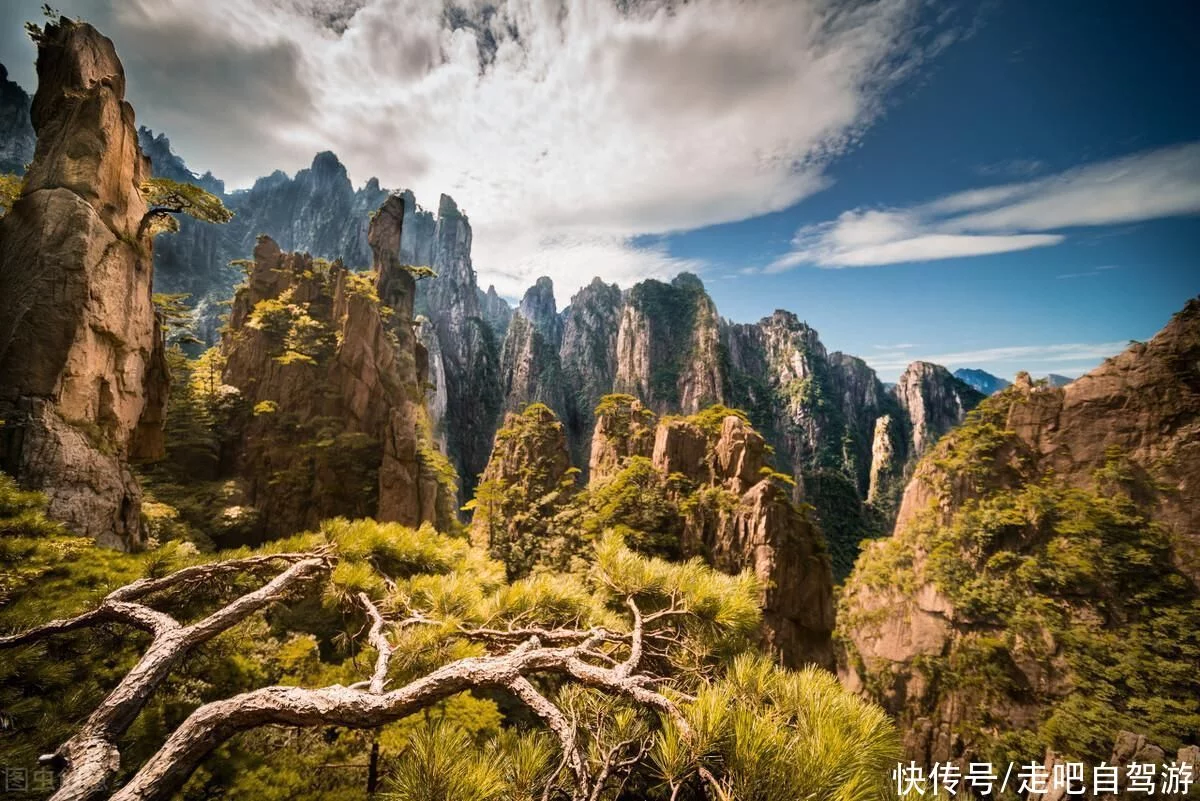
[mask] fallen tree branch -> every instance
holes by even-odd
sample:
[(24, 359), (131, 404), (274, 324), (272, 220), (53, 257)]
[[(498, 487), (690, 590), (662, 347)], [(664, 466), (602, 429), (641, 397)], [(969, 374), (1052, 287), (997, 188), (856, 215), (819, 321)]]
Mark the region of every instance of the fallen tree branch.
[[(238, 733), (268, 725), (303, 726), (343, 726), (349, 728), (375, 728), (400, 719), (455, 694), (472, 689), (509, 689), (555, 727), (561, 743), (565, 740), (562, 713), (527, 683), (528, 676), (541, 673), (564, 674), (612, 695), (624, 697), (670, 715), (686, 734), (691, 730), (681, 712), (669, 698), (643, 687), (639, 677), (618, 676), (614, 670), (585, 663), (580, 657), (607, 633), (595, 629), (589, 638), (576, 646), (549, 649), (532, 639), (506, 654), (462, 659), (450, 663), (398, 689), (380, 694), (338, 685), (316, 689), (269, 687), (204, 705), (193, 712), (123, 788), (112, 796), (112, 801), (167, 801), (214, 748)], [(581, 769), (578, 763), (572, 765), (573, 773)]]
[[(96, 608), (71, 619), (59, 620), (0, 640), (0, 647), (12, 647), (105, 622), (121, 622), (152, 633), (154, 638), (138, 661), (86, 720), (81, 729), (55, 752), (41, 759), (61, 771), (60, 786), (52, 797), (53, 801), (86, 801), (100, 797), (121, 766), (117, 742), (180, 660), (190, 651), (236, 625), (267, 606), (288, 596), (295, 588), (327, 573), (332, 563), (324, 553), (269, 555), (191, 566), (159, 578), (139, 580), (110, 592)], [(257, 574), (273, 566), (277, 570), (281, 561), (288, 567), (257, 590), (245, 594), (198, 621), (185, 626), (171, 616), (138, 601), (151, 595), (211, 582), (223, 576), (244, 573)]]

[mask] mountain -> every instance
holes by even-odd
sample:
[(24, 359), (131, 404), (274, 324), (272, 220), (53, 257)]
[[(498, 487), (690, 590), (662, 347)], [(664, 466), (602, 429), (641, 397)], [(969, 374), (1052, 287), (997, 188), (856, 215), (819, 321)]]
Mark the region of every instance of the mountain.
[(7, 68), (0, 63), (0, 173), (10, 173), (21, 174), (25, 172), (25, 167), (33, 158), (36, 140), (31, 117), (31, 98), (18, 84), (9, 80)]
[(1120, 731), (1136, 732), (1170, 752), (1193, 740), (1200, 707), (1200, 558), (1200, 298), (1190, 301), (1151, 342), (1135, 345), (1064, 388), (1018, 375), (1016, 384), (987, 399), (923, 458), (906, 490), (892, 537), (868, 546), (843, 590), (837, 623), (846, 647), (844, 678), (898, 717), (910, 756), (920, 762), (1006, 759), (1013, 754), (1037, 755), (1046, 750), (1094, 762), (1107, 758)]
[(833, 583), (830, 560), (822, 537), (803, 509), (791, 500), (788, 478), (768, 469), (766, 443), (741, 414), (717, 405), (688, 416), (659, 417), (630, 395), (608, 395), (599, 402), (592, 449), (592, 472), (586, 485), (579, 483), (569, 460), (564, 426), (546, 404), (536, 403), (507, 415), (476, 495), (471, 540), (505, 564), (510, 580), (538, 571), (565, 572), (585, 563), (594, 540), (604, 531), (619, 530), (629, 545), (642, 553), (674, 561), (699, 558), (731, 576), (748, 571), (757, 577), (763, 621), (758, 635), (764, 647), (789, 666), (832, 665)]
[(211, 345), (217, 341), (224, 302), (232, 296), (234, 287), (245, 276), (229, 262), (251, 258), (259, 235), (268, 235), (285, 251), (303, 251), (317, 258), (340, 259), (351, 269), (365, 269), (373, 263), (366, 237), (369, 214), (389, 195), (373, 177), (362, 188), (354, 189), (344, 167), (332, 152), (317, 153), (310, 167), (291, 176), (279, 171), (257, 180), (250, 189), (226, 193), (224, 183), (209, 173), (196, 176), (172, 150), (167, 137), (141, 126), (137, 134), (142, 147), (150, 159), (154, 175), (196, 184), (221, 198), (235, 218), (223, 226), (188, 218), (181, 221), (179, 233), (161, 235), (155, 257), (155, 279), (157, 292), (189, 294), (189, 303), (196, 307), (200, 339)]
[(1011, 385), (1011, 382), (980, 369), (961, 368), (953, 372), (954, 377), (967, 384), (985, 395), (991, 395)]
[[(426, 361), (413, 330), (414, 277), (399, 260), (404, 204), (398, 196), (389, 198), (371, 221), (367, 239), (373, 250), (374, 269), (365, 275), (303, 253), (286, 253), (270, 237), (260, 236), (246, 283), (238, 289), (220, 351), (205, 357), (219, 374), (219, 389), (195, 388), (172, 403), (167, 425), (175, 445), (151, 482), (159, 497), (178, 499), (185, 484), (201, 494), (206, 480), (225, 500), (202, 503), (209, 516), (191, 521), (202, 529), (219, 532), (224, 546), (292, 534), (335, 516), (366, 517), (412, 525), (430, 521), (444, 530), (453, 528), (456, 488), (442, 476), (444, 458), (435, 452), (419, 391)], [(210, 446), (205, 453), (183, 429), (187, 419), (204, 416)], [(214, 524), (213, 520), (231, 517), (237, 525)]]
[(1076, 380), (1066, 376), (1051, 373), (1042, 378), (1052, 387), (1064, 387)]
[[(743, 409), (776, 450), (775, 466), (797, 479), (796, 500), (810, 503), (832, 546), (836, 576), (845, 577), (858, 551), (858, 540), (883, 533), (893, 519), (902, 486), (921, 451), (964, 415), (978, 399), (944, 370), (886, 388), (862, 360), (825, 349), (814, 330), (783, 310), (752, 325), (723, 320), (698, 277), (684, 274), (669, 282), (646, 280), (624, 290), (596, 279), (559, 311), (549, 279), (539, 279), (514, 310), (492, 288), (481, 290), (471, 259), (471, 223), (452, 198), (442, 195), (436, 213), (421, 208), (410, 191), (399, 193), (405, 207), (400, 263), (430, 267), (435, 275), (417, 282), (413, 319), (428, 363), (425, 373), (432, 442), (444, 448), (460, 478), (460, 502), (469, 500), (487, 461), (502, 413), (542, 401), (563, 421), (571, 463), (587, 472), (596, 404), (612, 391), (636, 396), (653, 412), (692, 414), (716, 402)], [(314, 258), (339, 259), (350, 270), (369, 268), (373, 260), (366, 239), (369, 214), (389, 195), (374, 178), (356, 190), (335, 154), (323, 152), (293, 177), (276, 170), (247, 189), (228, 193), (218, 177), (194, 174), (162, 135), (142, 127), (137, 135), (156, 175), (195, 183), (223, 199), (236, 216), (224, 227), (184, 218), (177, 233), (160, 235), (154, 255), (156, 292), (187, 294), (196, 309), (197, 333), (204, 344), (217, 344), (229, 300), (243, 276), (230, 262), (249, 268), (259, 234), (268, 235), (282, 251), (306, 252)]]
[[(983, 397), (939, 367), (915, 363), (889, 392), (861, 359), (825, 349), (816, 332), (790, 312), (779, 311), (755, 324), (736, 324), (722, 319), (699, 277), (684, 273), (670, 282), (649, 279), (624, 290), (597, 279), (579, 291), (559, 313), (549, 278), (539, 278), (514, 312), (500, 351), (500, 396), (505, 410), (518, 411), (533, 401), (546, 404), (563, 424), (567, 450), (573, 464), (586, 474), (590, 467), (596, 407), (609, 392), (633, 396), (655, 414), (694, 414), (716, 403), (742, 409), (774, 449), (773, 466), (796, 479), (795, 500), (810, 504), (831, 545), (836, 577), (848, 575), (862, 538), (884, 533), (893, 518), (904, 483), (918, 455), (962, 418)], [(479, 421), (463, 420), (478, 433)]]
[[(148, 226), (149, 210), (138, 189), (150, 169), (132, 128), (133, 111), (124, 100), (124, 74), (112, 42), (89, 25), (65, 20), (47, 25), (39, 46), (39, 82), (32, 121), (38, 139), (21, 196), (0, 223), (0, 464), (25, 487), (44, 492), (50, 515), (111, 548), (133, 549), (143, 544), (140, 489), (129, 468), (132, 460), (160, 455), (168, 376), (162, 336), (151, 295), (152, 235)], [(2, 90), (6, 103), (17, 93), (7, 81)], [(24, 119), (8, 110), (3, 118), (9, 123)]]

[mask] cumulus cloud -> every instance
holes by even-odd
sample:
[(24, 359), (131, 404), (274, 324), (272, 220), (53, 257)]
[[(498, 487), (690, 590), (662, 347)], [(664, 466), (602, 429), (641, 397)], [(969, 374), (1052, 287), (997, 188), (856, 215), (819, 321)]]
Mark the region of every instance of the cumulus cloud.
[(1067, 238), (1063, 231), (1079, 227), (1116, 225), (1174, 216), (1200, 213), (1200, 142), (1193, 142), (1088, 165), (1037, 180), (984, 187), (960, 192), (905, 209), (847, 211), (833, 221), (807, 226), (796, 234), (791, 251), (775, 261), (767, 270), (777, 272), (805, 264), (834, 268), (870, 266), (994, 254), (1059, 244)]
[[(582, 285), (595, 273), (613, 279), (636, 268), (662, 273), (678, 266), (661, 250), (635, 248), (632, 238), (739, 220), (786, 208), (828, 184), (824, 165), (845, 151), (880, 112), (887, 89), (955, 38), (953, 19), (929, 20), (922, 0), (643, 0), (446, 0), (125, 0), (59, 0), (65, 12), (82, 14), (112, 35), (127, 65), (130, 93), (141, 121), (166, 132), (193, 169), (211, 171), (236, 188), (277, 167), (294, 172), (324, 148), (336, 151), (358, 183), (375, 174), (385, 186), (413, 188), (428, 204), (442, 191), (453, 195), (477, 227), (475, 260), (483, 280), (530, 282), (537, 269), (582, 271), (566, 284)], [(534, 253), (515, 247), (516, 243), (559, 243)]]

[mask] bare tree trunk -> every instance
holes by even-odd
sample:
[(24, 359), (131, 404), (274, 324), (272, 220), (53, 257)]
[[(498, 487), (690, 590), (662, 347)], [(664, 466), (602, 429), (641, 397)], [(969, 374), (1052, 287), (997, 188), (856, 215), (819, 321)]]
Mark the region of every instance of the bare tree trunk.
[[(51, 755), (42, 756), (42, 761), (60, 769), (60, 784), (51, 801), (84, 801), (101, 798), (121, 765), (116, 740), (123, 735), (164, 680), (187, 653), (288, 594), (297, 587), (327, 573), (331, 563), (327, 556), (317, 553), (262, 556), (188, 567), (160, 579), (143, 579), (113, 591), (95, 609), (71, 619), (57, 620), (26, 632), (0, 638), (0, 648), (29, 644), (54, 634), (75, 630), (105, 622), (121, 622), (152, 633), (154, 639), (139, 661), (99, 705), (77, 733)], [(274, 570), (281, 563), (288, 566), (261, 588), (244, 595), (201, 620), (186, 626), (140, 601), (156, 593), (177, 590), (210, 582), (226, 575)]]
[[(633, 616), (632, 632), (625, 634), (599, 629), (557, 629), (461, 630), (461, 634), (507, 648), (507, 652), (453, 661), (398, 689), (387, 690), (390, 661), (395, 651), (384, 630), (434, 622), (419, 614), (389, 625), (367, 594), (358, 596), (371, 622), (367, 640), (377, 655), (370, 679), (348, 687), (340, 685), (319, 688), (267, 687), (206, 704), (194, 710), (110, 801), (169, 801), (213, 750), (238, 733), (266, 726), (377, 728), (413, 714), (457, 693), (482, 688), (507, 690), (539, 716), (558, 739), (574, 783), (573, 799), (596, 801), (609, 781), (624, 776), (649, 748), (649, 742), (625, 741), (611, 748), (595, 776), (591, 775), (573, 722), (529, 680), (537, 674), (554, 674), (670, 717), (686, 738), (692, 736), (690, 726), (673, 701), (652, 688), (655, 679), (640, 672), (645, 637), (659, 637), (662, 632), (644, 632), (646, 622), (681, 612), (673, 607), (644, 618), (632, 598), (626, 602)], [(110, 593), (96, 609), (67, 620), (56, 620), (27, 632), (0, 638), (0, 649), (105, 622), (122, 622), (153, 633), (153, 641), (139, 661), (70, 740), (45, 759), (62, 767), (62, 784), (51, 801), (90, 801), (101, 798), (120, 767), (118, 741), (170, 672), (189, 651), (330, 571), (333, 559), (325, 552), (260, 556), (189, 567), (165, 577), (138, 581)], [(185, 625), (143, 602), (158, 593), (182, 590), (234, 574), (274, 572), (280, 563), (288, 565), (260, 588), (242, 596), (197, 622)], [(378, 791), (378, 741), (372, 743), (367, 793)], [(612, 647), (629, 649), (625, 661), (616, 661)], [(710, 773), (706, 779), (721, 793)]]

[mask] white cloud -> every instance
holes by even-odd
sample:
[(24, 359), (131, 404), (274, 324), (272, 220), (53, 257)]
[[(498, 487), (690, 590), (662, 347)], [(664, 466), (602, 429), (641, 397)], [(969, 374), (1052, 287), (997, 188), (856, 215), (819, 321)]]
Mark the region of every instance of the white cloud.
[[(560, 273), (579, 263), (578, 286), (597, 274), (612, 280), (638, 267), (661, 273), (676, 266), (660, 252), (634, 249), (630, 238), (735, 221), (787, 208), (828, 184), (823, 166), (851, 146), (881, 110), (885, 90), (955, 38), (946, 19), (927, 25), (923, 0), (697, 0), (693, 2), (576, 0), (433, 0), (110, 0), (59, 0), (65, 11), (82, 13), (113, 37), (123, 58), (139, 120), (165, 132), (195, 171), (210, 170), (236, 188), (277, 167), (291, 172), (307, 165), (317, 150), (335, 151), (358, 183), (375, 174), (385, 186), (412, 188), (427, 205), (445, 191), (469, 214), (476, 228), (475, 261), (483, 282), (513, 280), (527, 287), (539, 269)], [(561, 242), (562, 247), (528, 253), (513, 242)]]
[(1085, 271), (1061, 274), (1057, 275), (1056, 278), (1061, 279), (1072, 279), (1098, 276), (1113, 270), (1119, 269), (1119, 265), (1101, 265)]
[(1084, 166), (1038, 180), (972, 189), (904, 209), (846, 211), (833, 221), (805, 227), (793, 239), (793, 250), (778, 259), (766, 270), (777, 273), (806, 263), (824, 267), (857, 267), (975, 256), (1016, 251), (1059, 244), (1067, 237), (1061, 232), (1078, 227), (1115, 225), (1200, 212), (1200, 141)]
[[(879, 357), (863, 357), (879, 373), (894, 373), (902, 370), (913, 361), (926, 361), (952, 369), (960, 367), (979, 367), (1010, 375), (1018, 370), (1025, 369), (1031, 372), (1055, 372), (1065, 374), (1072, 370), (1077, 374), (1087, 370), (1085, 366), (1068, 366), (1074, 363), (1086, 363), (1091, 366), (1128, 348), (1128, 342), (1106, 342), (1102, 343), (1077, 343), (1022, 346), (1010, 346), (951, 352), (885, 354)], [(997, 365), (1009, 367), (1007, 371), (994, 369)]]

